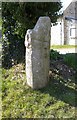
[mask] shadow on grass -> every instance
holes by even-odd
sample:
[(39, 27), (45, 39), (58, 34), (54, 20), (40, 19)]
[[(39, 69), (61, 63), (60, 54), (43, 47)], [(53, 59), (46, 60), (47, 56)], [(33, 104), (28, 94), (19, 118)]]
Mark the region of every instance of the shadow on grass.
[(76, 72), (77, 68), (77, 64), (76, 62), (77, 58), (76, 56), (77, 54), (71, 53), (65, 55), (61, 55), (61, 56), (60, 58), (60, 54), (56, 53), (57, 56), (54, 55), (55, 52), (53, 50), (53, 53), (51, 57), (51, 64), (50, 66), (51, 74), (48, 86), (40, 90), (43, 93), (49, 94), (51, 96), (55, 97), (55, 98), (64, 102), (70, 105), (70, 106), (77, 107), (77, 89), (76, 91), (77, 83), (77, 76), (76, 74), (77, 70)]
[[(69, 61), (71, 60), (68, 60), (69, 58), (68, 56), (68, 59), (67, 58), (67, 56), (71, 55), (70, 59), (74, 57), (71, 56), (75, 54), (67, 54), (65, 59), (64, 57), (65, 56), (64, 54), (62, 59), (62, 55), (60, 58), (60, 55), (55, 53), (54, 55), (54, 52), (51, 56), (51, 66), (50, 71), (51, 69), (52, 73), (50, 77), (49, 84), (44, 88), (39, 90), (43, 93), (48, 94), (51, 96), (55, 97), (55, 98), (64, 102), (70, 105), (70, 106), (77, 107), (76, 98), (77, 100), (77, 90), (75, 88), (76, 86), (75, 85), (77, 82), (76, 83), (77, 79), (76, 81), (75, 78), (73, 75), (73, 72), (71, 69), (72, 72), (69, 72), (70, 68), (71, 67), (69, 67), (66, 65), (66, 61), (63, 60), (66, 59), (67, 61), (67, 65), (69, 62), (69, 66), (71, 66), (70, 65)], [(55, 59), (55, 54), (57, 55)], [(74, 64), (74, 60), (72, 63)], [(73, 77), (74, 78), (73, 80), (72, 78)], [(58, 70), (58, 74), (57, 72)]]
[(61, 82), (63, 81), (59, 81), (55, 79), (50, 79), (48, 86), (40, 90), (42, 93), (49, 94), (49, 95), (54, 97), (58, 100), (60, 100), (70, 105), (70, 106), (77, 107), (77, 102), (76, 104), (77, 96), (77, 91), (74, 89), (67, 86), (63, 83)]

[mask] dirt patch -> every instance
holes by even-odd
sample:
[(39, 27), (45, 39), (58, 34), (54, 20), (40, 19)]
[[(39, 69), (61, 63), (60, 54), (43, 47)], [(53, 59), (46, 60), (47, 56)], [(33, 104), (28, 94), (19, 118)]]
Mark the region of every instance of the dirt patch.
[(75, 80), (75, 76), (76, 72), (75, 70), (64, 63), (63, 58), (62, 60), (58, 60), (52, 61), (50, 63), (50, 73), (52, 73), (56, 74), (60, 76), (67, 81), (69, 80), (69, 82), (72, 78), (73, 79)]

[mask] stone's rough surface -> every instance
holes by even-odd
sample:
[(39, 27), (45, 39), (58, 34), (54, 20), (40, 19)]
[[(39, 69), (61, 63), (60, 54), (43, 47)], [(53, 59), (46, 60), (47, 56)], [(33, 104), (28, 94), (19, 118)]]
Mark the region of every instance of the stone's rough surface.
[(50, 42), (51, 37), (50, 34), (51, 26), (51, 22), (49, 17), (40, 17), (37, 22), (34, 28), (35, 29), (29, 30), (31, 29), (27, 30), (27, 32), (25, 38), (26, 54), (26, 72), (27, 84), (34, 89), (38, 89), (43, 87), (46, 86), (47, 82), (48, 84), (49, 70), (49, 58)]

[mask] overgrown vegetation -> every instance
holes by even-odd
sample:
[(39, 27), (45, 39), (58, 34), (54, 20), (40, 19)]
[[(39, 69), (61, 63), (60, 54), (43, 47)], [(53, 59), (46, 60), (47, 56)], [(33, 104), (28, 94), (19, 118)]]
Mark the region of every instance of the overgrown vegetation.
[(61, 8), (62, 7), (60, 2), (49, 2), (51, 3), (43, 2), (44, 3), (40, 2), (2, 2), (2, 28), (3, 40), (2, 38), (3, 46), (3, 50), (2, 63), (3, 67), (8, 68), (9, 68), (14, 64), (21, 63), (21, 61), (25, 62), (23, 61), (25, 54), (25, 50), (24, 43), (26, 31), (28, 29), (33, 29), (37, 21), (40, 16), (48, 16), (50, 17), (52, 22), (55, 23), (59, 15), (58, 12)]
[[(62, 62), (62, 64), (60, 60), (63, 60), (61, 54), (60, 56), (58, 52), (52, 51), (52, 59), (50, 67), (50, 74), (49, 72), (50, 79), (48, 85), (44, 88), (37, 90), (33, 90), (29, 87), (27, 86), (26, 82), (25, 69), (25, 65), (23, 64), (14, 65), (12, 68), (8, 69), (7, 70), (3, 68), (2, 71), (2, 76), (3, 74), (2, 81), (2, 110), (3, 108), (2, 114), (3, 118), (58, 118), (56, 119), (60, 118), (60, 119), (64, 118), (68, 118), (77, 119), (77, 105), (76, 101), (77, 95), (77, 91), (75, 88), (77, 85), (75, 81), (74, 72), (76, 70), (72, 69)], [(68, 70), (68, 74), (66, 74), (67, 72)], [(56, 57), (57, 54), (57, 59)], [(61, 70), (62, 68), (62, 72)]]

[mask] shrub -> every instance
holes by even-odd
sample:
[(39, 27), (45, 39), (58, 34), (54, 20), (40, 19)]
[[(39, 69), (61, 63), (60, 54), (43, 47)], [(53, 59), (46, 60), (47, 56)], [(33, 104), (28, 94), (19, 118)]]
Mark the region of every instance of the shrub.
[(62, 58), (62, 55), (58, 54), (60, 53), (52, 49), (50, 51), (50, 60), (57, 60)]

